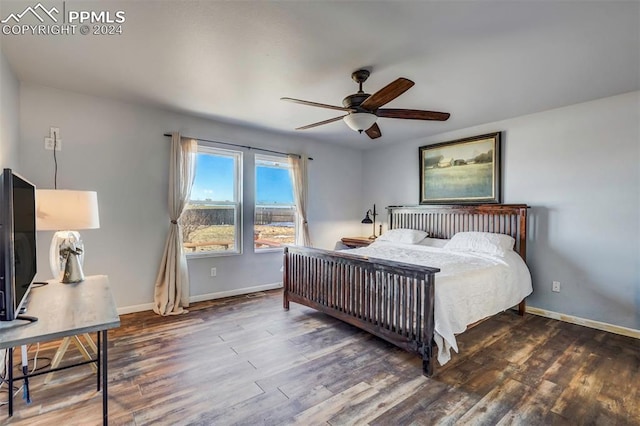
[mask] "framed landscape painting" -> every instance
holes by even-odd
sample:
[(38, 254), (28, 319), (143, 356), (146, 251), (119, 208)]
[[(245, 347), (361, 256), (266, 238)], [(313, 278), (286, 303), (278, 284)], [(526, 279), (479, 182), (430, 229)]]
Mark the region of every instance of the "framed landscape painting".
[(501, 189), (500, 132), (488, 134), (425, 146), (419, 148), (420, 170), (420, 204), (495, 203), (501, 203)]

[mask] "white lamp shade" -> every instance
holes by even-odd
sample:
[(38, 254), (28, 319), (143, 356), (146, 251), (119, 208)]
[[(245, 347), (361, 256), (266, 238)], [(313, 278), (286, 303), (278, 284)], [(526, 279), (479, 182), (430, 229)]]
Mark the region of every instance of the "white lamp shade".
[(57, 231), (64, 230), (96, 229), (100, 227), (97, 196), (97, 192), (91, 191), (55, 190), (36, 190), (36, 204), (37, 208), (36, 223), (36, 229), (40, 231), (53, 230)]
[(376, 122), (377, 118), (376, 114), (366, 113), (350, 113), (343, 118), (344, 121), (349, 127), (355, 131), (361, 132), (368, 129)]

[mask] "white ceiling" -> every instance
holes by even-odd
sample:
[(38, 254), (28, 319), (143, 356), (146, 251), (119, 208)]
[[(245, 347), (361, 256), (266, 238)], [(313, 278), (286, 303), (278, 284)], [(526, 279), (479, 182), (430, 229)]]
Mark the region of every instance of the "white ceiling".
[[(339, 112), (279, 101), (285, 96), (338, 105), (345, 96), (358, 90), (349, 74), (362, 66), (372, 70), (364, 91), (372, 93), (401, 76), (414, 80), (415, 87), (385, 106), (451, 112), (447, 123), (380, 118), (378, 122), (384, 136), (373, 141), (350, 130), (342, 121), (297, 133), (313, 138), (363, 148), (417, 138), (640, 89), (640, 2), (594, 1), (342, 1), (120, 1), (81, 2), (68, 0), (65, 9), (124, 11), (123, 35), (1, 36), (2, 50), (21, 81), (123, 100), (290, 134), (293, 128), (338, 116)], [(38, 1), (2, 1), (0, 12), (2, 19)], [(62, 1), (42, 1), (45, 6), (62, 8)]]

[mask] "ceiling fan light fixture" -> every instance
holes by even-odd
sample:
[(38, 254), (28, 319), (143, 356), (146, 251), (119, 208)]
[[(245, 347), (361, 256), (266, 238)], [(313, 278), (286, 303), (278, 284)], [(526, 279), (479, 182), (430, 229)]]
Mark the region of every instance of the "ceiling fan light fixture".
[(368, 113), (350, 113), (343, 118), (344, 122), (353, 130), (361, 133), (361, 132), (370, 128), (376, 122), (377, 118), (376, 114)]

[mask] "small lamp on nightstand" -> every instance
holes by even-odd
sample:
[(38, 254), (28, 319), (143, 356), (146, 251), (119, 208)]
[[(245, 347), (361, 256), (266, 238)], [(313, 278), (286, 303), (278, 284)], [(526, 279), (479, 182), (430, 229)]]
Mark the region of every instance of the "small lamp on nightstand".
[[(374, 204), (372, 209), (367, 210), (365, 218), (361, 221), (361, 223), (366, 224), (373, 224), (373, 235), (369, 238), (374, 239), (376, 238), (375, 227), (377, 213), (375, 204)], [(373, 220), (370, 218), (373, 217)]]

